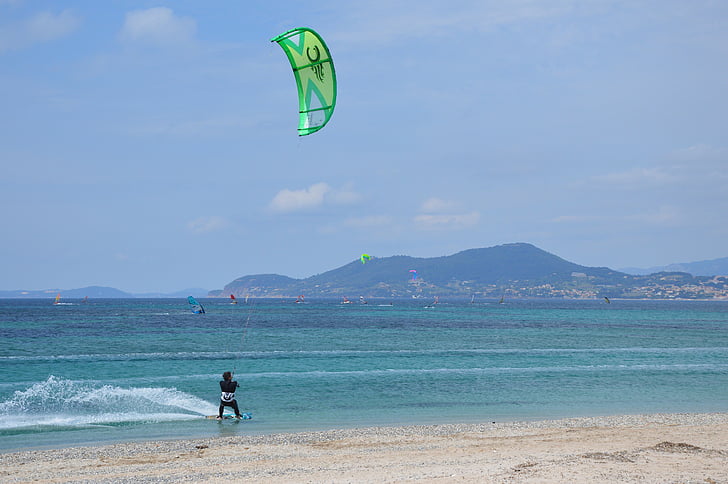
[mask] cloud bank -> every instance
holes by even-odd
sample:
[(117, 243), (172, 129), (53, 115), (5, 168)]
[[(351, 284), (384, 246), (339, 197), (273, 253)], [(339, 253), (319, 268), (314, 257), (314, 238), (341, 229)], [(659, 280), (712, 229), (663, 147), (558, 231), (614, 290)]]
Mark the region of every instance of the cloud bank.
[(325, 182), (318, 182), (306, 188), (297, 190), (283, 189), (276, 194), (269, 205), (271, 211), (279, 213), (290, 213), (311, 210), (322, 207), (326, 205), (349, 205), (357, 202), (362, 198), (359, 194), (348, 187), (339, 190), (335, 190)]
[(47, 11), (38, 13), (26, 20), (15, 24), (0, 26), (0, 53), (27, 48), (37, 44), (48, 42), (65, 37), (77, 29), (81, 23), (81, 19), (67, 9), (58, 14)]
[(149, 9), (127, 12), (120, 34), (121, 40), (128, 43), (144, 43), (162, 46), (186, 43), (193, 41), (196, 31), (196, 21), (189, 17), (182, 17), (175, 15), (173, 11), (166, 7), (157, 7)]

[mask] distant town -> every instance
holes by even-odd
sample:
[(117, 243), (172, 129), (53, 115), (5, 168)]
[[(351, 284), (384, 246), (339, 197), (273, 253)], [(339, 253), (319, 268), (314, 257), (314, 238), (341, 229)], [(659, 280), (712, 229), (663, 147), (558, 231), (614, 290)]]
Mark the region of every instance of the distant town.
[[(489, 293), (493, 298), (500, 292), (508, 297), (517, 298), (554, 298), (577, 299), (595, 299), (604, 297), (638, 299), (705, 299), (728, 300), (728, 276), (715, 276), (704, 281), (684, 282), (686, 273), (674, 274), (665, 273), (659, 275), (648, 283), (621, 288), (606, 286), (579, 287), (579, 283), (570, 287), (558, 284), (552, 284), (546, 283), (533, 286), (525, 285), (512, 285), (505, 288), (495, 288)], [(582, 274), (575, 274), (575, 278), (587, 277)]]

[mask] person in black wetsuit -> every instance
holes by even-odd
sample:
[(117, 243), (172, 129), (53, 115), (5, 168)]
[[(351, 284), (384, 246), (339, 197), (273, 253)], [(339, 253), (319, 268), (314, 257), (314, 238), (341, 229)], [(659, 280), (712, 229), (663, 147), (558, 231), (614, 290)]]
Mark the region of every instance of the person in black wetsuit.
[(232, 380), (232, 374), (229, 370), (222, 374), (223, 379), (220, 383), (221, 393), (221, 398), (217, 420), (222, 419), (224, 408), (227, 406), (232, 407), (235, 413), (235, 417), (239, 419), (242, 418), (235, 396), (235, 391), (239, 386), (238, 382)]

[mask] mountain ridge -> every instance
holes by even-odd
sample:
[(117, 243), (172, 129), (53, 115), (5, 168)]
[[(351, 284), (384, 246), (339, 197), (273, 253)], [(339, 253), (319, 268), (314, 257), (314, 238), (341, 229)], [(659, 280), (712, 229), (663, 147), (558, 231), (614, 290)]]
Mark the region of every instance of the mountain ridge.
[(691, 262), (675, 263), (664, 266), (656, 266), (648, 268), (637, 268), (635, 267), (621, 268), (619, 270), (626, 273), (636, 275), (644, 275), (662, 272), (686, 272), (696, 276), (728, 275), (728, 257), (714, 259)]
[[(660, 273), (648, 276), (635, 276), (608, 268), (583, 266), (566, 260), (527, 243), (512, 243), (487, 248), (469, 249), (451, 255), (431, 258), (418, 258), (406, 256), (375, 257), (365, 263), (355, 260), (338, 268), (303, 279), (296, 279), (275, 275), (252, 275), (240, 277), (229, 283), (220, 291), (211, 291), (211, 297), (243, 296), (264, 297), (295, 297), (300, 294), (310, 297), (344, 297), (357, 295), (386, 298), (444, 296), (459, 297), (500, 297), (507, 294), (511, 297), (549, 297), (582, 298), (610, 297), (662, 297), (701, 298), (728, 297), (728, 285), (725, 280), (700, 279), (686, 273)], [(417, 277), (410, 278), (412, 269), (417, 271)]]

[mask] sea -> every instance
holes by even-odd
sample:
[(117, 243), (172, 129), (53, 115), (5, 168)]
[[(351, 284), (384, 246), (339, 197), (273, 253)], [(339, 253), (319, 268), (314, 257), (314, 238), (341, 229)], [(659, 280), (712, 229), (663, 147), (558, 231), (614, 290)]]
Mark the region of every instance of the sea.
[[(132, 441), (260, 434), (391, 425), (500, 422), (625, 414), (728, 411), (728, 301), (544, 300), (425, 300), (373, 300), (344, 304), (337, 300), (250, 299), (234, 305), (223, 299), (198, 299), (207, 312), (194, 315), (185, 299), (110, 299), (82, 300), (0, 299), (0, 452)], [(240, 385), (236, 396), (242, 412), (251, 412), (253, 419), (240, 421), (206, 419), (217, 412), (221, 374), (230, 370)]]

